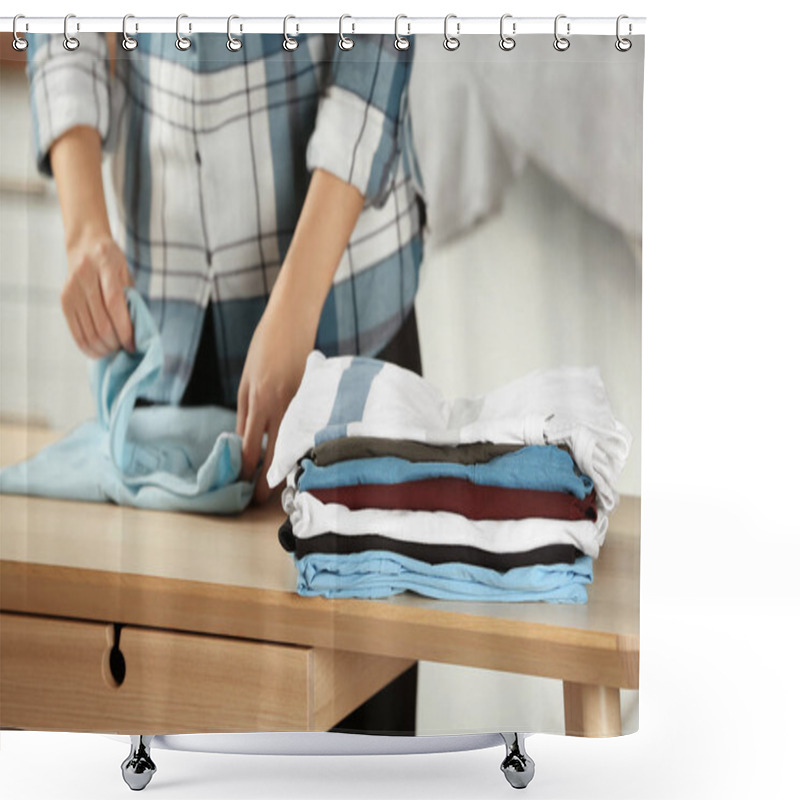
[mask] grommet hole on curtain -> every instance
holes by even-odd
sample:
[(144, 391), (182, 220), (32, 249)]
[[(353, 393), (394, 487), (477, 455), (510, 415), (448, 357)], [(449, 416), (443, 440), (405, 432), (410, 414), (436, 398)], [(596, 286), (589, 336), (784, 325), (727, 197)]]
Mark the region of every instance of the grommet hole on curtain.
[(110, 646), (104, 655), (103, 670), (103, 675), (108, 685), (114, 688), (119, 688), (124, 682), (126, 671), (126, 665), (125, 658), (120, 647), (121, 632), (123, 627), (121, 623), (113, 623), (113, 637), (111, 637)]

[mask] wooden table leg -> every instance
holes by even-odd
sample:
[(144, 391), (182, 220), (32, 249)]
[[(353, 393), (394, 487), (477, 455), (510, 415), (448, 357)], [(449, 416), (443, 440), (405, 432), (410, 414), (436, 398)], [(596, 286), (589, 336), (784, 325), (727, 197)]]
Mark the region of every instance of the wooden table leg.
[(618, 688), (568, 682), (563, 682), (566, 735), (593, 737), (608, 737), (621, 735), (620, 693)]

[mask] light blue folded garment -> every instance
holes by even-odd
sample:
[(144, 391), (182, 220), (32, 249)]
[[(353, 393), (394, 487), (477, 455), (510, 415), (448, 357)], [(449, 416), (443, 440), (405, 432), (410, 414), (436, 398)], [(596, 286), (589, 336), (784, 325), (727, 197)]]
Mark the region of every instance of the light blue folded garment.
[(582, 500), (591, 493), (593, 486), (591, 479), (579, 473), (569, 453), (555, 446), (533, 445), (496, 457), (485, 463), (465, 464), (446, 462), (411, 462), (397, 457), (377, 457), (348, 460), (321, 467), (306, 458), (301, 461), (302, 471), (298, 480), (298, 488), (303, 491), (369, 484), (396, 484), (443, 477), (464, 479), (475, 484), (508, 488), (570, 493)]
[(586, 585), (593, 581), (592, 558), (582, 555), (572, 564), (538, 565), (514, 568), (504, 572), (459, 562), (450, 562), (432, 565), (400, 554), (381, 550), (372, 550), (352, 554), (311, 553), (301, 558), (291, 555), (298, 570), (297, 591), (300, 595), (333, 598), (353, 598), (374, 599), (386, 597), (408, 590), (433, 598), (451, 600), (494, 601), (518, 602), (523, 601), (542, 601), (564, 603), (587, 603)]
[(61, 440), (37, 453), (32, 459), (0, 470), (0, 492), (92, 501), (110, 501), (120, 504), (154, 509), (211, 513), (236, 513), (246, 508), (253, 494), (253, 482), (238, 480), (241, 463), (241, 438), (235, 434), (236, 414), (230, 410), (213, 406), (185, 408), (169, 406), (134, 407), (136, 399), (155, 381), (163, 367), (163, 352), (160, 336), (146, 304), (134, 289), (126, 289), (135, 338), (135, 354), (122, 351), (93, 363), (92, 384), (99, 419), (83, 423)]

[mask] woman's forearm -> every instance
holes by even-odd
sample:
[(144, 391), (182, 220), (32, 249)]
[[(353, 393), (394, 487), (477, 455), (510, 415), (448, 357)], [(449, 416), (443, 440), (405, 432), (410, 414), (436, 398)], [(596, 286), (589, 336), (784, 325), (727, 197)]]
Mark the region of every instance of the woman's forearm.
[(112, 238), (105, 201), (101, 171), (102, 155), (100, 134), (92, 128), (81, 126), (71, 128), (53, 144), (50, 150), (50, 159), (57, 185), (65, 233), (68, 272), (61, 294), (62, 309), (74, 339), (83, 352), (89, 357), (104, 357), (123, 347), (132, 352), (134, 345), (133, 331), (124, 293), (124, 288), (132, 283), (125, 256)]
[[(243, 439), (242, 475), (248, 478), (253, 475), (260, 457), (263, 433), (267, 432), (267, 450), (263, 468), (270, 465), (280, 422), (301, 381), (307, 356), (313, 348), (323, 306), (338, 266), (364, 204), (364, 198), (354, 186), (320, 169), (314, 171), (309, 188), (293, 238), (265, 310), (251, 341), (239, 386), (237, 408), (237, 432)], [(265, 480), (259, 479), (256, 486), (255, 497), (258, 503), (268, 495), (269, 488)]]
[(64, 227), (67, 252), (72, 251), (82, 243), (93, 239), (110, 238), (111, 234), (103, 187), (101, 167), (102, 155), (100, 135), (94, 128), (79, 126), (70, 129), (53, 144), (50, 151), (51, 166), (56, 180)]
[(290, 303), (302, 317), (315, 331), (336, 270), (364, 205), (364, 198), (356, 188), (328, 172), (318, 169), (313, 173), (309, 189), (292, 240), (270, 300)]

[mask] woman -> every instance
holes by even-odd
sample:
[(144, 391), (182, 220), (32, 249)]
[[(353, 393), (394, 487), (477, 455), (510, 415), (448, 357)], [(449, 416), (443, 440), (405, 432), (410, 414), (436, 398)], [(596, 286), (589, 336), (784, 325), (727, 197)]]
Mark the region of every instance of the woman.
[[(306, 356), (315, 346), (326, 354), (380, 354), (388, 345), (391, 358), (419, 371), (413, 303), (422, 253), (419, 193), (407, 109), (407, 90), (413, 50), (396, 51), (392, 37), (359, 36), (352, 51), (341, 52), (334, 36), (303, 35), (295, 52), (285, 52), (281, 35), (248, 35), (240, 52), (228, 52), (223, 34), (196, 35), (189, 50), (179, 52), (171, 35), (142, 35), (134, 52), (118, 47), (111, 65), (104, 35), (86, 34), (75, 52), (64, 51), (61, 36), (31, 36), (28, 59), (37, 159), (40, 172), (55, 175), (64, 223), (69, 268), (61, 303), (74, 340), (87, 356), (100, 357), (133, 343), (122, 288), (131, 283), (145, 298), (160, 328), (165, 350), (164, 375), (145, 397), (150, 402), (224, 405), (237, 409), (237, 432), (243, 436), (244, 477), (251, 478), (260, 458), (263, 433), (268, 433), (265, 467), (269, 465), (280, 420), (301, 379)], [(109, 152), (119, 235), (113, 238), (101, 178), (102, 152)], [(259, 473), (254, 500), (263, 502), (270, 490)]]
[[(396, 51), (391, 37), (357, 36), (352, 51), (340, 52), (334, 36), (300, 35), (296, 51), (285, 52), (281, 36), (247, 34), (240, 52), (228, 52), (222, 34), (193, 36), (190, 49), (179, 52), (171, 35), (142, 35), (134, 52), (115, 46), (112, 60), (103, 34), (83, 34), (77, 51), (65, 51), (61, 36), (29, 35), (28, 66), (38, 168), (56, 179), (64, 224), (69, 270), (60, 299), (74, 341), (88, 357), (101, 357), (132, 345), (133, 337), (123, 289), (132, 284), (146, 300), (161, 332), (165, 358), (163, 373), (144, 398), (153, 403), (224, 405), (237, 410), (237, 431), (243, 438), (243, 477), (256, 479), (255, 502), (262, 502), (270, 492), (263, 473), (269, 466), (280, 421), (301, 380), (307, 353), (376, 355), (420, 372), (420, 359), (413, 305), (422, 253), (422, 209), (407, 109), (407, 90), (413, 50)], [(416, 665), (333, 730), (414, 732)], [(100, 171), (103, 152), (109, 154), (118, 234), (113, 236)], [(268, 442), (261, 471), (256, 475), (265, 432)]]

